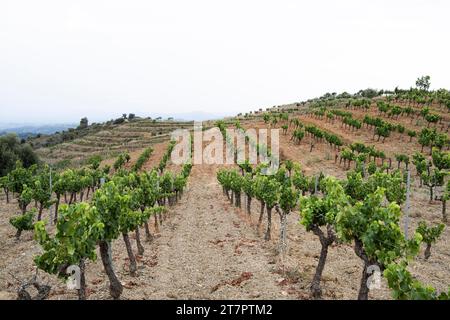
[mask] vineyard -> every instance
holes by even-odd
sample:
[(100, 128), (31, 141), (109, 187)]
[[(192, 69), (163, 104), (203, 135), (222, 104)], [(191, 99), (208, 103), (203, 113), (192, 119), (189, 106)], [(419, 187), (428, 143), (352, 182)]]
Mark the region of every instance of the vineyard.
[(69, 162), (72, 166), (86, 162), (90, 156), (98, 155), (108, 158), (114, 157), (124, 150), (127, 150), (130, 154), (138, 156), (141, 149), (149, 145), (158, 144), (169, 140), (171, 132), (178, 128), (188, 128), (192, 127), (192, 122), (164, 121), (155, 122), (154, 120), (144, 119), (137, 119), (133, 121), (115, 125), (110, 123), (98, 124), (91, 126), (91, 128), (83, 130), (80, 134), (74, 136), (72, 140), (66, 142), (53, 145), (48, 145), (55, 139), (51, 137), (44, 137), (34, 140), (36, 146), (38, 155), (49, 164), (55, 164)]
[[(72, 141), (36, 150), (46, 162), (26, 168), (19, 162), (0, 182), (3, 194), (0, 199), (0, 240), (3, 257), (0, 263), (0, 299), (202, 299), (450, 299), (450, 235), (446, 205), (450, 194), (449, 172), (450, 158), (448, 131), (450, 124), (450, 93), (445, 90), (431, 91), (422, 88), (379, 93), (371, 98), (354, 95), (329, 95), (299, 103), (274, 107), (215, 122), (224, 140), (224, 147), (231, 147), (235, 159), (238, 151), (225, 129), (280, 129), (280, 168), (272, 175), (266, 175), (267, 164), (243, 162), (232, 165), (194, 164), (191, 151), (187, 161), (179, 166), (171, 162), (171, 155), (177, 141), (170, 139), (170, 132), (177, 128), (191, 129), (191, 123), (156, 123), (144, 120), (104, 129)], [(67, 288), (69, 266), (77, 266), (81, 273), (81, 286), (76, 291)], [(246, 143), (260, 154), (268, 153), (271, 160), (277, 159), (271, 152), (272, 140), (263, 145), (246, 136)], [(54, 169), (51, 165), (66, 159), (78, 159), (68, 168)], [(194, 145), (193, 134), (190, 141), (191, 150)]]

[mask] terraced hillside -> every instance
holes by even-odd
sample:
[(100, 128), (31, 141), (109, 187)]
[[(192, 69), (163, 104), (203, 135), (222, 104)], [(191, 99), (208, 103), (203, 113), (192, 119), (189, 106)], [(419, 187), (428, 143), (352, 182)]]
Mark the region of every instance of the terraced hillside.
[[(450, 232), (445, 203), (449, 197), (450, 142), (447, 132), (450, 122), (447, 109), (437, 102), (428, 100), (427, 106), (402, 101), (397, 95), (397, 101), (389, 101), (389, 97), (370, 98), (320, 99), (300, 104), (290, 104), (222, 121), (204, 123), (206, 128), (217, 125), (225, 137), (226, 128), (257, 129), (280, 129), (281, 174), (269, 177), (262, 175), (257, 164), (194, 164), (186, 177), (179, 179), (186, 167), (171, 163), (170, 131), (180, 128), (192, 129), (192, 122), (157, 122), (141, 120), (108, 127), (65, 144), (37, 150), (50, 164), (69, 158), (75, 166), (95, 154), (103, 155), (103, 161), (96, 166), (89, 164), (77, 170), (64, 170), (59, 176), (60, 184), (69, 181), (63, 195), (50, 192), (52, 199), (56, 198), (74, 210), (80, 210), (96, 201), (101, 205), (121, 198), (121, 193), (96, 199), (88, 191), (112, 192), (115, 182), (128, 197), (135, 197), (136, 203), (123, 203), (125, 215), (143, 214), (146, 204), (145, 191), (156, 193), (149, 207), (164, 207), (164, 214), (154, 213), (124, 232), (124, 241), (118, 236), (112, 239), (112, 260), (124, 289), (120, 296), (125, 299), (317, 299), (358, 299), (367, 273), (367, 253), (357, 251), (357, 240), (363, 243), (362, 250), (372, 250), (371, 262), (382, 270), (402, 261), (405, 248), (412, 248), (421, 225), (441, 228), (438, 236), (418, 244), (408, 261), (408, 272), (419, 281), (436, 289), (425, 298), (436, 298), (435, 292), (447, 292), (450, 285)], [(32, 231), (26, 229), (19, 237), (9, 219), (16, 217), (21, 198), (0, 194), (0, 241), (4, 258), (0, 265), (0, 297), (14, 299), (18, 286), (39, 269), (39, 281), (51, 285), (48, 299), (75, 299), (78, 293), (71, 290), (55, 275), (38, 268), (34, 260), (44, 249), (34, 240)], [(101, 260), (86, 257), (86, 299), (109, 299), (113, 296), (110, 277)], [(383, 272), (379, 285), (360, 299), (391, 299), (399, 289), (408, 299), (415, 298), (407, 285), (394, 291)], [(327, 245), (321, 272), (320, 294), (314, 294), (312, 285), (323, 257), (324, 235), (331, 236), (335, 231), (339, 238)], [(50, 221), (57, 211), (52, 201), (42, 212), (43, 219)], [(390, 191), (379, 204), (372, 205), (372, 195)], [(116, 168), (117, 154), (126, 151), (128, 160)], [(320, 181), (334, 181), (335, 190), (324, 189)], [(312, 212), (318, 216), (310, 220), (314, 225), (305, 226), (305, 217)], [(356, 234), (366, 227), (364, 218), (372, 222), (361, 238)], [(342, 221), (349, 223), (350, 239), (346, 238)], [(112, 182), (103, 188), (98, 173)], [(57, 226), (44, 222), (45, 227), (53, 235)], [(227, 171), (230, 175), (229, 185), (219, 177)], [(108, 207), (107, 216), (117, 207), (116, 203)], [(258, 152), (272, 144), (269, 138), (266, 146), (259, 145)], [(155, 179), (155, 185), (143, 184), (147, 179)], [(182, 188), (176, 189), (176, 181), (184, 183)], [(76, 189), (78, 180), (87, 183)], [(405, 196), (409, 178), (408, 204)], [(331, 199), (340, 189), (343, 194)], [(333, 213), (342, 218), (331, 220)], [(286, 209), (286, 199), (293, 201)], [(406, 271), (399, 270), (404, 280)], [(232, 141), (224, 140), (224, 148)]]
[(76, 139), (49, 147), (43, 147), (36, 150), (38, 154), (46, 163), (55, 164), (62, 161), (70, 161), (70, 165), (77, 165), (82, 164), (85, 160), (94, 155), (100, 155), (104, 158), (111, 158), (124, 151), (131, 152), (142, 149), (151, 145), (170, 140), (170, 133), (177, 128), (184, 129), (192, 129), (193, 122), (161, 121), (157, 121), (146, 119), (137, 119), (132, 121), (117, 125), (105, 125), (99, 130), (95, 132)]

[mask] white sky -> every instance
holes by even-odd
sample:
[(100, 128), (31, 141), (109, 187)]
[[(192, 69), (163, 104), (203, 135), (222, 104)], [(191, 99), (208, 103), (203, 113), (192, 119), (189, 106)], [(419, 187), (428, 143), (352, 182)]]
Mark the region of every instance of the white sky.
[(58, 0), (0, 0), (0, 122), (75, 122), (84, 115), (93, 120), (106, 120), (124, 113), (134, 112), (141, 115), (160, 113), (180, 113), (190, 111), (203, 111), (212, 113), (239, 112), (312, 98), (327, 92), (355, 91), (369, 87), (380, 88), (411, 87), (419, 75), (430, 74), (433, 88), (450, 88), (450, 0), (382, 0), (298, 1), (230, 0), (224, 1), (204, 0), (125, 1), (99, 0), (74, 1)]

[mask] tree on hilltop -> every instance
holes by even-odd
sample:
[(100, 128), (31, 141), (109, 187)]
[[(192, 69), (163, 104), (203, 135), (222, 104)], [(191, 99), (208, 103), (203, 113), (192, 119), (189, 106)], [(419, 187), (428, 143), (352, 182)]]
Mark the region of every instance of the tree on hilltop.
[(80, 123), (78, 127), (78, 129), (83, 129), (88, 127), (88, 119), (87, 117), (83, 117), (82, 119), (81, 117)]
[(428, 91), (430, 87), (430, 76), (426, 75), (428, 76), (423, 76), (418, 78), (416, 81), (416, 87), (424, 91)]

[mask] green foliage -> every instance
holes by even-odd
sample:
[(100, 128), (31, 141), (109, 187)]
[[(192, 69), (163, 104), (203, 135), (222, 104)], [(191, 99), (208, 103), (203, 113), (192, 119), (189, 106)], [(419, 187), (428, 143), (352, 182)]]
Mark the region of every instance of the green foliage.
[(386, 206), (383, 205), (383, 200), (386, 192), (384, 188), (378, 188), (375, 192), (367, 195), (364, 200), (358, 201), (352, 206), (347, 206), (338, 212), (336, 218), (336, 227), (339, 237), (346, 242), (355, 239), (362, 242), (365, 253), (370, 261), (375, 261), (382, 266), (386, 266), (401, 257), (417, 254), (422, 237), (418, 233), (410, 240), (406, 240), (400, 228), (400, 222), (401, 212), (400, 207), (397, 203), (392, 202)]
[(132, 168), (133, 171), (139, 171), (148, 160), (153, 152), (153, 148), (149, 147), (143, 151)]
[(397, 117), (403, 113), (403, 108), (402, 108), (399, 106), (393, 105), (388, 114), (389, 117)]
[(33, 230), (34, 226), (33, 219), (34, 221), (34, 217), (36, 214), (36, 210), (34, 209), (30, 211), (20, 215), (12, 217), (9, 221), (11, 225), (15, 227), (18, 231), (22, 231)]
[(177, 174), (174, 179), (173, 186), (174, 191), (178, 192), (183, 190), (186, 185), (187, 182), (187, 178), (182, 174)]
[(390, 136), (390, 128), (387, 126), (380, 126), (382, 127), (377, 127), (375, 130), (376, 135), (378, 135), (380, 137), (386, 138)]
[(288, 159), (289, 160), (285, 160), (284, 163), (285, 168), (290, 172), (293, 170), (294, 166), (294, 162)]
[(447, 134), (445, 133), (437, 133), (433, 142), (433, 146), (437, 147), (440, 151), (444, 146), (448, 146), (449, 142), (449, 139)]
[(157, 173), (154, 169), (150, 172), (145, 172), (141, 173), (138, 177), (138, 185), (135, 191), (135, 196), (139, 203), (141, 210), (146, 208), (150, 208), (154, 206), (156, 202), (159, 198), (161, 192), (159, 184), (159, 178)]
[(0, 177), (0, 188), (2, 188), (6, 191), (9, 191), (10, 186), (9, 177), (7, 176), (2, 176), (4, 177)]
[(396, 128), (398, 133), (403, 134), (405, 131), (406, 130), (404, 126), (399, 124), (398, 124)]
[(418, 78), (416, 81), (416, 87), (420, 89), (421, 90), (428, 91), (430, 86), (430, 76), (426, 75), (428, 76), (423, 76)]
[(442, 186), (444, 182), (444, 178), (446, 174), (445, 172), (435, 168), (432, 169), (428, 168), (429, 169), (422, 172), (421, 177), (422, 179), (424, 184), (429, 187)]
[(166, 167), (167, 164), (173, 150), (175, 146), (176, 142), (177, 141), (170, 141), (165, 153), (164, 154), (158, 166), (159, 171), (162, 172), (163, 172)]
[(293, 139), (295, 143), (300, 143), (304, 137), (305, 133), (304, 131), (300, 129), (295, 129), (297, 130), (294, 130), (292, 137), (292, 141)]
[(350, 117), (346, 117), (343, 119), (343, 123), (355, 129), (360, 129), (362, 126), (361, 122), (358, 120), (354, 119)]
[(255, 187), (252, 174), (250, 173), (246, 173), (243, 178), (242, 181), (242, 189), (245, 194), (251, 197), (253, 197), (255, 194)]
[(346, 195), (342, 186), (335, 178), (328, 177), (323, 180), (324, 188), (324, 196), (320, 198), (316, 196), (301, 197), (300, 202), (300, 214), (301, 218), (300, 223), (305, 226), (308, 231), (314, 226), (322, 226), (327, 224), (334, 225), (335, 223), (335, 219), (339, 211), (350, 204), (349, 197)]
[(324, 136), (324, 131), (323, 131), (317, 127), (313, 125), (309, 126), (307, 126), (305, 127), (305, 131), (309, 133), (313, 136), (318, 139), (322, 139)]
[(49, 208), (52, 203), (51, 198), (52, 194), (52, 190), (50, 188), (50, 169), (48, 166), (44, 166), (41, 170), (39, 170), (37, 174), (34, 178), (33, 193), (33, 199), (37, 201), (41, 206), (41, 208)]
[(224, 169), (220, 169), (217, 173), (217, 178), (219, 182), (226, 190), (230, 190), (231, 186), (231, 181), (229, 173), (229, 171)]
[(406, 188), (403, 175), (400, 171), (395, 171), (390, 174), (383, 172), (379, 170), (364, 180), (361, 173), (356, 171), (352, 171), (347, 174), (347, 180), (343, 183), (345, 192), (355, 200), (364, 200), (366, 195), (374, 192), (379, 188), (384, 188), (385, 192), (384, 193), (388, 201), (394, 201), (399, 204), (402, 204), (406, 198)]
[(303, 194), (308, 191), (309, 191), (310, 184), (310, 180), (307, 176), (303, 174), (299, 168), (295, 168), (291, 179), (294, 186), (297, 190), (302, 192), (302, 194)]
[(238, 163), (238, 165), (242, 171), (242, 172), (247, 173), (252, 173), (253, 170), (251, 165), (248, 159), (247, 158), (244, 162), (240, 163)]
[(127, 161), (126, 160), (125, 153), (121, 153), (116, 160), (113, 165), (113, 166), (116, 171), (123, 167)]
[[(143, 191), (140, 187), (139, 182), (139, 177), (133, 173), (121, 176), (114, 176), (112, 181), (107, 183), (95, 193), (93, 201), (100, 215), (100, 219), (105, 226), (104, 238), (101, 240), (111, 240), (116, 238), (119, 233), (127, 233), (134, 230), (148, 220), (151, 211), (143, 210), (143, 204), (144, 198)], [(172, 181), (171, 191), (173, 187), (173, 179)], [(104, 198), (109, 196), (109, 199)]]
[(434, 166), (440, 170), (444, 170), (442, 169), (449, 170), (450, 168), (450, 152), (446, 151), (447, 152), (443, 152), (435, 148), (433, 148), (432, 153), (432, 161)]
[(159, 185), (161, 189), (162, 196), (167, 196), (165, 197), (172, 195), (174, 186), (174, 175), (170, 172), (166, 172), (160, 177), (160, 181)]
[(119, 223), (122, 212), (130, 210), (128, 208), (130, 201), (128, 195), (123, 195), (116, 182), (111, 181), (106, 183), (99, 189), (95, 193), (93, 197), (92, 203), (99, 217), (99, 221), (104, 225), (104, 228), (100, 240), (110, 241), (116, 239), (119, 235)]
[(283, 211), (284, 212), (288, 213), (294, 209), (297, 204), (299, 195), (298, 191), (292, 188), (290, 184), (283, 184), (281, 188), (280, 194), (279, 197), (279, 203), (280, 207)]
[(61, 216), (56, 225), (56, 234), (52, 237), (46, 230), (44, 221), (37, 222), (34, 227), (36, 239), (42, 247), (43, 253), (35, 257), (34, 262), (39, 269), (51, 274), (56, 274), (62, 277), (66, 277), (65, 268), (70, 265), (78, 264), (80, 260), (86, 258), (94, 261), (96, 258), (96, 245), (98, 240), (104, 237), (105, 225), (100, 219), (98, 210), (85, 203), (80, 203), (73, 205), (62, 205), (59, 212)]
[(335, 145), (333, 146), (339, 147), (343, 145), (343, 140), (342, 142), (341, 138), (336, 135), (327, 132), (323, 132), (325, 133), (323, 134), (326, 141), (332, 146)]
[(286, 169), (284, 165), (282, 165), (276, 172), (272, 177), (282, 185), (286, 184), (291, 185), (291, 182)]
[(426, 171), (427, 167), (427, 162), (424, 155), (420, 153), (416, 152), (413, 156), (413, 164), (414, 164), (419, 175), (423, 175), (421, 174)]
[(105, 165), (107, 166), (103, 167), (102, 172), (106, 175), (108, 175), (110, 172), (111, 167), (109, 165)]
[(420, 133), (418, 139), (419, 144), (420, 144), (423, 146), (428, 146), (432, 147), (437, 135), (436, 130), (435, 128), (431, 129), (425, 128), (423, 128)]
[(438, 293), (435, 288), (421, 284), (418, 280), (414, 279), (409, 271), (407, 271), (407, 263), (404, 261), (398, 264), (390, 264), (383, 273), (388, 282), (388, 286), (392, 291), (392, 295), (394, 299), (403, 300), (450, 300), (450, 287), (448, 293), (444, 292)]
[(412, 130), (407, 130), (407, 134), (411, 139), (415, 137), (416, 137), (417, 133), (416, 131)]
[(341, 155), (340, 153), (342, 159), (348, 160), (352, 161), (355, 160), (356, 156), (351, 149), (347, 148), (345, 148), (341, 151)]
[(429, 244), (435, 243), (442, 233), (444, 229), (445, 225), (441, 223), (434, 226), (427, 226), (426, 222), (422, 221), (420, 221), (417, 230), (416, 228), (416, 232), (420, 234), (422, 237), (424, 243)]
[(438, 122), (441, 118), (441, 116), (437, 114), (435, 114), (429, 113), (425, 115), (425, 119), (428, 123), (432, 123), (434, 124)]
[(87, 164), (93, 169), (95, 170), (98, 169), (100, 165), (102, 160), (102, 156), (100, 155), (93, 155), (87, 160)]
[[(134, 210), (131, 209), (131, 205), (129, 205), (124, 207), (124, 209), (119, 217), (119, 231), (122, 233), (127, 233), (134, 230), (139, 226), (141, 226), (144, 222), (148, 220), (152, 212), (153, 211), (147, 210), (144, 211)], [(131, 197), (126, 200), (132, 201)]]
[(34, 193), (33, 188), (27, 186), (27, 185), (23, 185), (23, 190), (20, 195), (18, 200), (19, 206), (19, 208), (23, 211), (21, 212), (25, 212), (27, 207), (31, 202), (33, 199)]
[(264, 177), (257, 183), (257, 193), (258, 193), (268, 208), (272, 208), (278, 203), (279, 197), (279, 191), (281, 186), (279, 182), (272, 178)]
[(372, 161), (368, 164), (367, 171), (370, 174), (368, 175), (373, 175), (377, 170), (376, 162)]
[(399, 164), (401, 163), (405, 163), (405, 165), (409, 165), (409, 156), (405, 154), (396, 154), (395, 157)]
[(192, 168), (192, 164), (191, 163), (187, 163), (183, 165), (182, 170), (182, 174), (186, 179), (189, 176)]
[(17, 161), (21, 162), (26, 169), (33, 165), (38, 163), (39, 161), (38, 157), (33, 150), (29, 144), (25, 143), (22, 144), (18, 137), (14, 134), (9, 134), (4, 136), (0, 136), (0, 176), (4, 176), (16, 168)]
[(28, 169), (24, 168), (21, 162), (17, 161), (14, 169), (8, 174), (9, 188), (13, 193), (21, 194), (23, 190), (25, 185), (31, 185), (34, 171), (35, 171), (35, 167), (31, 167)]
[(76, 193), (80, 192), (85, 186), (86, 182), (82, 177), (86, 174), (84, 171), (79, 171), (68, 169), (59, 174), (56, 178), (54, 184), (55, 192), (59, 192), (64, 193), (62, 192)]

